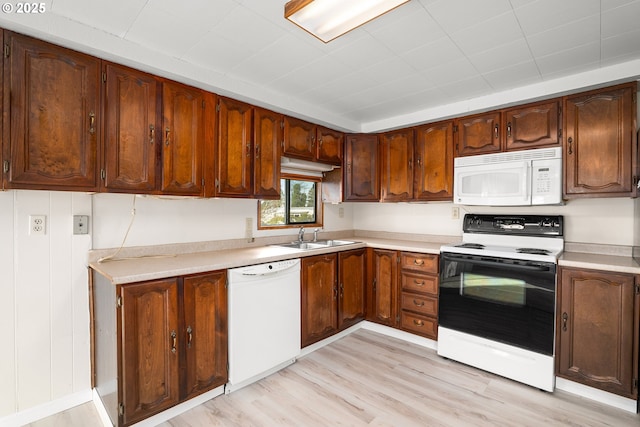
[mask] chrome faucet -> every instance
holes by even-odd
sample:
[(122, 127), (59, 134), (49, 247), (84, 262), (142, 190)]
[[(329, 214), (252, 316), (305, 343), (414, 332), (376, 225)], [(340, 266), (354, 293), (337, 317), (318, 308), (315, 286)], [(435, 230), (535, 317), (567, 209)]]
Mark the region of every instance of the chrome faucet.
[(314, 231), (313, 242), (316, 242), (317, 240), (319, 228), (315, 228)]
[(298, 240), (299, 242), (303, 242), (304, 234), (304, 228), (302, 227), (301, 226), (298, 235)]

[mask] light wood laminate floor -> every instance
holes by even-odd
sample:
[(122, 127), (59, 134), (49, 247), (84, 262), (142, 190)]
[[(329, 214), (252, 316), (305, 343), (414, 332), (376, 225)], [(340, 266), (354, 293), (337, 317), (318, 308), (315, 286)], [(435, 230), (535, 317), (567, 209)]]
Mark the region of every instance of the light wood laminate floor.
[[(434, 351), (373, 332), (361, 329), (304, 357), (285, 369), (245, 388), (213, 399), (160, 425), (164, 427), (253, 426), (474, 426), (627, 426), (640, 427), (640, 415), (626, 412), (560, 391), (548, 393), (437, 356)], [(60, 425), (92, 425), (90, 420), (85, 418), (85, 423), (71, 424), (46, 424), (46, 420), (31, 425), (37, 427)]]

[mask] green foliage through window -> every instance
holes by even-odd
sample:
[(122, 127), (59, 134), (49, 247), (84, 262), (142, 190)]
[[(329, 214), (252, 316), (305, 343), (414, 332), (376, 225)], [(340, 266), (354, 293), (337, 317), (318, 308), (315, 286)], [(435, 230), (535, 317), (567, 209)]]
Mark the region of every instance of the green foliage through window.
[(313, 224), (317, 222), (317, 213), (316, 200), (317, 182), (294, 179), (281, 179), (281, 198), (278, 200), (264, 200), (260, 201), (260, 224), (264, 227), (293, 225), (298, 224)]

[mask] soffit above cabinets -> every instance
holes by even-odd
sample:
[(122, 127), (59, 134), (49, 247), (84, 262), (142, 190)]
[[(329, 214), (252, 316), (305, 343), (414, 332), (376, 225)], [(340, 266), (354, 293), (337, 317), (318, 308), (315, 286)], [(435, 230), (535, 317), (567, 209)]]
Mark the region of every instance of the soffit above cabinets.
[(640, 77), (640, 25), (640, 0), (413, 0), (326, 45), (284, 19), (284, 0), (192, 0), (184, 3), (167, 0), (48, 0), (43, 14), (4, 13), (0, 18), (0, 26), (94, 54), (101, 57), (154, 72), (228, 96), (346, 131), (378, 131), (515, 102), (553, 95), (560, 92)]

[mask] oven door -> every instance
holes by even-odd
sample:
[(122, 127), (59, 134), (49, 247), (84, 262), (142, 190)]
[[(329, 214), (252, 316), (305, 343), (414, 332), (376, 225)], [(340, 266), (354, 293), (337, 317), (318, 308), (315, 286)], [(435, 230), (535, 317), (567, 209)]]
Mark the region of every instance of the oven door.
[(548, 355), (553, 355), (555, 299), (556, 264), (548, 263), (448, 253), (444, 252), (441, 257), (441, 268), (439, 306), (439, 325), (451, 329), (526, 349)]

